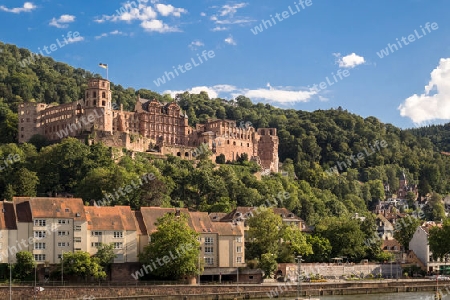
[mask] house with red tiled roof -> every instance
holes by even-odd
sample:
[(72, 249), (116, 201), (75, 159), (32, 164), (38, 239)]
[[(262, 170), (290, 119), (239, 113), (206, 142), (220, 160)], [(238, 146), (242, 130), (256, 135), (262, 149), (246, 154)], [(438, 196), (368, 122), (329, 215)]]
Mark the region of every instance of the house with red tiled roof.
[(433, 272), (437, 271), (441, 269), (445, 268), (446, 263), (440, 259), (436, 260), (433, 259), (432, 251), (430, 249), (428, 243), (429, 232), (430, 228), (437, 226), (442, 226), (442, 225), (431, 221), (429, 222), (425, 222), (420, 226), (416, 230), (409, 244), (409, 249), (413, 251), (417, 257), (422, 263), (426, 267), (426, 271)]
[[(246, 234), (249, 228), (246, 221), (249, 218), (258, 214), (263, 210), (260, 209), (266, 209), (265, 205), (263, 208), (257, 207), (238, 207), (233, 210), (229, 213), (224, 215), (221, 213), (212, 213), (209, 215), (211, 220), (214, 222), (225, 222), (233, 225), (242, 224), (244, 227), (244, 235), (246, 238)], [(279, 215), (282, 219), (283, 224), (289, 225), (293, 225), (301, 230), (301, 231), (308, 232), (311, 230), (306, 225), (305, 221), (287, 209), (285, 208), (270, 207), (276, 215)]]
[(97, 251), (99, 244), (113, 244), (114, 252), (116, 256), (113, 263), (138, 262), (138, 255), (140, 247), (139, 243), (138, 230), (139, 227), (135, 219), (135, 215), (131, 210), (129, 206), (116, 206), (112, 207), (102, 206), (86, 206), (85, 210), (87, 222), (87, 235), (88, 239), (87, 250), (93, 256)]
[(35, 260), (38, 264), (48, 263), (52, 264), (59, 263), (64, 252), (71, 252), (79, 250), (87, 251), (87, 239), (86, 235), (87, 223), (83, 202), (81, 198), (61, 198), (39, 197), (13, 197), (13, 205), (16, 213), (17, 233), (17, 241), (11, 242), (9, 245), (10, 252), (29, 251), (33, 253)]
[(195, 230), (199, 234), (200, 250), (199, 262), (203, 261), (205, 267), (202, 276), (208, 276), (209, 280), (234, 280), (237, 276), (239, 267), (245, 267), (245, 255), (244, 240), (243, 236), (244, 232), (242, 226), (233, 226), (229, 223), (220, 223), (212, 222), (207, 212), (191, 212), (186, 209), (178, 208), (141, 207), (141, 213), (148, 235), (157, 230), (156, 221), (166, 213), (182, 214), (186, 214), (188, 218), (188, 225)]
[(11, 202), (0, 202), (0, 207), (1, 211), (0, 218), (0, 263), (10, 263), (15, 262), (15, 253), (11, 253), (9, 245), (11, 244), (14, 245), (17, 238), (17, 228), (16, 215), (13, 203)]

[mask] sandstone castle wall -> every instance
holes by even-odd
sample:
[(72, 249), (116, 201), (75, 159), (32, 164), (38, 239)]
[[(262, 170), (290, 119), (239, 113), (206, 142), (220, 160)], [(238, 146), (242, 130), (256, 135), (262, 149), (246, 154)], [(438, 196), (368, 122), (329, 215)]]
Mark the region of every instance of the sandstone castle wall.
[(253, 127), (243, 128), (236, 126), (236, 121), (226, 120), (208, 120), (206, 124), (199, 124), (194, 128), (188, 125), (188, 117), (175, 102), (164, 104), (154, 100), (143, 99), (138, 96), (134, 111), (124, 111), (122, 107), (113, 110), (110, 86), (110, 81), (96, 78), (89, 80), (85, 94), (85, 98), (72, 103), (57, 105), (50, 105), (32, 102), (20, 104), (19, 109), (19, 143), (28, 142), (33, 135), (43, 135), (50, 141), (57, 141), (67, 137), (79, 137), (88, 136), (91, 142), (101, 142), (110, 147), (119, 147), (138, 152), (156, 152), (162, 155), (171, 154), (178, 156), (184, 159), (194, 159), (200, 145), (206, 144), (213, 153), (213, 159), (221, 154), (225, 155), (225, 160), (234, 161), (242, 154), (246, 153), (250, 159), (257, 161), (263, 169), (278, 172), (278, 140), (276, 128), (260, 128), (256, 131)]

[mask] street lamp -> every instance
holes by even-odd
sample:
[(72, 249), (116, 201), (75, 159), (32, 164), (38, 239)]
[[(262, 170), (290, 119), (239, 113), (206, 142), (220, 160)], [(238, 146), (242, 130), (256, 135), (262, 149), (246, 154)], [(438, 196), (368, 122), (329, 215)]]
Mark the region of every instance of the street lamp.
[(13, 264), (9, 263), (10, 276), (9, 285), (9, 299), (11, 300), (12, 298), (12, 265)]
[(301, 268), (302, 256), (300, 255), (296, 257), (296, 258), (298, 265), (297, 288), (297, 296), (296, 300), (300, 300), (301, 284), (302, 277), (301, 272)]
[(36, 281), (37, 275), (36, 277), (37, 269), (37, 264), (36, 259), (34, 263), (35, 265), (35, 273), (34, 288), (34, 297), (36, 300), (36, 294), (37, 290), (36, 292), (37, 286)]
[(64, 270), (63, 255), (64, 251), (62, 249), (61, 260), (62, 269), (61, 272), (61, 281), (63, 287), (64, 285), (64, 276), (63, 274)]

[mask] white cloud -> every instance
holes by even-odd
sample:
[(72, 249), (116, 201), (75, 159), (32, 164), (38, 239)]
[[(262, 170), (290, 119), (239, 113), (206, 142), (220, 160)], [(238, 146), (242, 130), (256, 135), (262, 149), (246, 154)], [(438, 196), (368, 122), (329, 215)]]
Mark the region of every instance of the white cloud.
[(103, 33), (100, 35), (95, 37), (95, 39), (100, 39), (104, 37), (106, 37), (110, 35), (118, 35), (127, 36), (128, 34), (118, 30), (113, 30), (115, 31), (112, 31), (108, 33)]
[(156, 8), (161, 15), (164, 16), (168, 16), (172, 15), (176, 17), (180, 17), (182, 13), (187, 13), (187, 10), (183, 8), (175, 8), (175, 7), (171, 5), (161, 4), (156, 4)]
[(61, 15), (58, 19), (54, 18), (53, 18), (49, 24), (51, 26), (53, 26), (59, 28), (66, 28), (69, 26), (68, 23), (74, 22), (76, 17), (72, 15), (70, 15), (64, 14), (66, 15)]
[(228, 37), (224, 40), (227, 44), (233, 45), (237, 45), (236, 41), (233, 39), (232, 35), (228, 35), (230, 36)]
[(126, 35), (126, 34), (118, 30), (115, 30), (109, 33), (112, 35)]
[(210, 31), (225, 31), (229, 29), (226, 27), (217, 26)]
[(235, 4), (227, 4), (220, 7), (212, 7), (218, 9), (216, 13), (212, 15), (209, 19), (217, 25), (212, 31), (219, 31), (228, 29), (224, 27), (220, 27), (220, 25), (238, 25), (238, 24), (242, 25), (248, 23), (254, 22), (255, 20), (248, 17), (235, 17), (235, 15), (239, 9), (246, 7), (249, 3), (239, 3)]
[(358, 65), (365, 63), (365, 61), (364, 57), (357, 55), (354, 53), (341, 57), (341, 54), (339, 53), (333, 53), (333, 55), (337, 58), (337, 62), (339, 65), (339, 67), (348, 68), (353, 68), (357, 66)]
[(169, 25), (162, 20), (158, 19), (158, 15), (165, 17), (172, 16), (177, 17), (181, 17), (181, 14), (187, 13), (187, 10), (183, 8), (178, 8), (171, 5), (158, 3), (160, 1), (154, 0), (139, 0), (137, 5), (136, 1), (128, 2), (118, 9), (114, 15), (104, 15), (93, 20), (98, 23), (111, 22), (122, 22), (131, 23), (135, 21), (141, 21), (140, 25), (145, 31), (152, 32), (158, 32), (162, 33), (171, 32), (177, 32), (181, 31), (178, 27)]
[(84, 37), (80, 36), (76, 36), (78, 37), (69, 38), (67, 39), (67, 43), (69, 44), (79, 42), (84, 41)]
[(441, 58), (439, 65), (431, 73), (431, 78), (428, 84), (424, 89), (424, 93), (419, 95), (415, 94), (406, 99), (398, 108), (401, 116), (408, 117), (415, 123), (422, 123), (431, 120), (442, 119), (446, 120), (450, 119), (450, 58)]
[[(205, 86), (200, 86), (189, 89), (188, 92), (197, 94), (203, 91), (207, 92), (210, 98), (225, 97), (230, 96), (234, 98), (239, 95), (243, 95), (251, 99), (256, 102), (261, 101), (271, 102), (283, 104), (287, 103), (306, 102), (310, 101), (317, 92), (310, 90), (298, 90), (288, 87), (273, 87), (269, 84), (267, 84), (268, 88), (250, 89), (240, 89), (233, 85), (221, 84), (223, 85)], [(173, 97), (180, 93), (184, 93), (184, 90), (167, 90), (162, 93), (165, 94), (169, 94)]]
[(201, 12), (200, 15), (200, 16), (205, 17), (206, 15), (206, 13), (205, 12)]
[(192, 42), (191, 43), (188, 47), (192, 50), (196, 50), (199, 46), (200, 47), (204, 46), (204, 43), (199, 40), (196, 40)]
[(30, 12), (38, 7), (31, 2), (25, 2), (23, 6), (24, 7), (14, 8), (8, 8), (2, 5), (0, 5), (0, 10), (7, 12), (15, 13)]
[(172, 32), (176, 32), (181, 31), (176, 27), (172, 27), (164, 23), (163, 21), (159, 20), (151, 20), (149, 21), (145, 21), (141, 23), (141, 27), (150, 32), (157, 32), (161, 33)]
[(106, 33), (102, 33), (101, 35), (97, 36), (95, 36), (95, 39), (100, 39), (104, 37), (107, 37), (109, 35)]
[(236, 13), (238, 9), (245, 7), (248, 4), (246, 3), (238, 3), (240, 4), (230, 5), (226, 5), (222, 6), (222, 8), (219, 13), (221, 17), (222, 16), (228, 16), (228, 15), (232, 16)]

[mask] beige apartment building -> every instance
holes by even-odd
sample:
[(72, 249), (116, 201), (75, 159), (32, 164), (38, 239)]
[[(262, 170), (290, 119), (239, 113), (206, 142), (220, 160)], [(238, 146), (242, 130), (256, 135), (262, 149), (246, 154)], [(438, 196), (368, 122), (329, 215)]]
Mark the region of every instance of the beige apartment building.
[(220, 276), (232, 275), (237, 274), (239, 267), (245, 267), (244, 231), (242, 226), (232, 226), (228, 223), (213, 223), (207, 212), (191, 212), (186, 209), (151, 207), (142, 207), (141, 211), (146, 228), (149, 235), (157, 229), (155, 221), (167, 213), (182, 214), (186, 214), (188, 218), (188, 222), (189, 226), (199, 233), (200, 249), (199, 263), (202, 263), (205, 267), (203, 275)]
[(30, 251), (38, 264), (59, 264), (62, 256), (67, 252), (86, 251), (92, 255), (96, 254), (100, 243), (113, 244), (116, 257), (113, 263), (133, 263), (138, 262), (138, 256), (149, 242), (151, 234), (157, 230), (156, 221), (167, 213), (182, 214), (187, 214), (189, 226), (199, 233), (201, 252), (198, 260), (206, 266), (203, 275), (220, 276), (232, 276), (237, 273), (239, 267), (245, 267), (244, 229), (241, 225), (231, 227), (231, 223), (221, 222), (212, 222), (207, 212), (191, 212), (186, 209), (151, 207), (142, 207), (140, 211), (132, 211), (129, 206), (100, 207), (92, 206), (84, 206), (82, 199), (78, 198), (23, 197), (14, 197), (12, 202), (4, 201), (0, 202), (1, 213), (0, 218), (0, 263), (15, 263), (15, 253), (22, 251)]
[(113, 248), (116, 255), (113, 263), (138, 262), (139, 241), (137, 227), (137, 222), (129, 206), (100, 207), (92, 206), (86, 206), (85, 211), (88, 224), (87, 229), (87, 234), (88, 240), (87, 251), (92, 255), (96, 254), (98, 246), (102, 243), (107, 244), (113, 244)]

